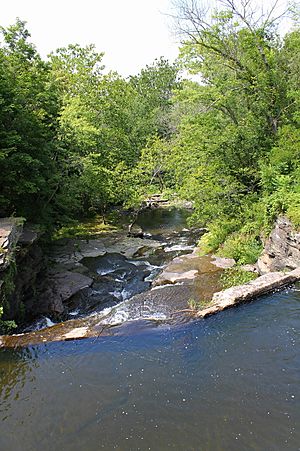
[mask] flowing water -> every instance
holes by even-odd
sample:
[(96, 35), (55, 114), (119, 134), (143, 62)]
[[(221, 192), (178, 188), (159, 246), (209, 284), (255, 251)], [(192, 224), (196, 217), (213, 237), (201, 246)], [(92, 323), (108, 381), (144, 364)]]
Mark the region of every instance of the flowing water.
[[(110, 252), (98, 257), (84, 257), (80, 262), (94, 281), (91, 287), (82, 290), (68, 301), (68, 316), (63, 319), (73, 320), (85, 318), (89, 315), (93, 315), (87, 325), (96, 324), (111, 311), (113, 318), (109, 321), (105, 319), (104, 324), (112, 324), (142, 318), (167, 319), (174, 310), (186, 308), (189, 297), (196, 296), (194, 292), (196, 288), (200, 295), (199, 287), (195, 287), (194, 291), (185, 290), (186, 295), (182, 296), (183, 288), (174, 286), (169, 289), (165, 289), (158, 294), (150, 292), (152, 282), (162, 270), (174, 257), (192, 252), (201, 235), (201, 230), (187, 228), (187, 219), (191, 212), (189, 210), (173, 208), (158, 208), (158, 209), (142, 211), (138, 218), (138, 223), (142, 228), (146, 239), (145, 244), (133, 258), (127, 258), (119, 252)], [(26, 332), (42, 330), (54, 324), (50, 318), (42, 317), (25, 327), (19, 331)], [(214, 272), (219, 273), (216, 267), (210, 264), (210, 259), (203, 258), (205, 273)], [(148, 240), (158, 242), (158, 246), (155, 250), (147, 248)], [(134, 296), (148, 292), (145, 298), (138, 297), (131, 301)], [(217, 277), (211, 279), (211, 289), (215, 284)], [(210, 286), (207, 282), (202, 286)], [(76, 323), (76, 327), (80, 327), (80, 323)]]
[(221, 313), (215, 317), (173, 327), (135, 322), (119, 329), (119, 334), (94, 339), (48, 344), (20, 349), (2, 349), (0, 366), (1, 418), (0, 451), (47, 451), (146, 450), (162, 451), (170, 449), (185, 451), (298, 450), (300, 442), (299, 332), (300, 326), (300, 292), (291, 289)]
[[(172, 323), (164, 321), (173, 302), (177, 305), (186, 295), (187, 286), (148, 289), (149, 279), (160, 265), (196, 241), (185, 229), (186, 213), (174, 210), (170, 212), (157, 211), (149, 222), (149, 215), (141, 219), (140, 223), (145, 231), (161, 240), (164, 249), (146, 259), (142, 257), (130, 260), (112, 254), (84, 262), (100, 277), (91, 290), (101, 295), (101, 277), (108, 278), (113, 275), (106, 287), (110, 286), (109, 296), (123, 296), (109, 318), (110, 324), (119, 324), (113, 327), (106, 327), (105, 334), (96, 338), (33, 345), (32, 337), (22, 342), (23, 348), (0, 348), (0, 451), (96, 451), (101, 449), (126, 451), (141, 450), (165, 451), (171, 449), (179, 451), (280, 451), (284, 450), (295, 451), (300, 449), (300, 389), (299, 384), (300, 366), (299, 341), (300, 319), (300, 286), (264, 297), (256, 301), (221, 313), (205, 320)], [(200, 261), (200, 267), (206, 271), (204, 279), (199, 278), (194, 288), (197, 292), (207, 288), (214, 273), (210, 272), (210, 262)], [(126, 290), (131, 282), (144, 284), (132, 300), (127, 300), (123, 282), (126, 278)], [(58, 325), (40, 332), (52, 337)], [(79, 315), (74, 321), (81, 325), (86, 320)], [(157, 321), (147, 321), (147, 315), (152, 318), (156, 311)]]

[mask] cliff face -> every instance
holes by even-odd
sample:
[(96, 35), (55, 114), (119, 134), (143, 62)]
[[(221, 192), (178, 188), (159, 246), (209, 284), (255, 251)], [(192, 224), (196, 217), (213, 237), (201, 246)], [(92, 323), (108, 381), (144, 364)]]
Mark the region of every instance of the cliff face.
[(13, 319), (22, 320), (28, 312), (28, 308), (27, 301), (33, 298), (36, 291), (39, 275), (45, 266), (45, 261), (43, 253), (38, 244), (38, 234), (28, 226), (23, 227), (23, 221), (19, 218), (4, 218), (0, 220), (0, 305), (3, 310), (2, 320)]
[(262, 256), (259, 259), (257, 263), (257, 267), (260, 274), (264, 274), (269, 272), (285, 270), (292, 270), (300, 267), (300, 232), (295, 230), (289, 220), (285, 217), (279, 217), (276, 222), (274, 228), (266, 242)]
[(39, 235), (30, 225), (23, 226), (21, 218), (2, 218), (0, 222), (0, 329), (2, 320), (15, 320), (18, 324), (33, 319), (41, 314), (62, 315), (66, 308), (64, 302), (82, 289), (91, 285), (92, 279), (75, 271), (69, 271), (61, 264), (53, 268), (53, 262), (49, 260), (49, 256), (45, 254), (40, 244)]

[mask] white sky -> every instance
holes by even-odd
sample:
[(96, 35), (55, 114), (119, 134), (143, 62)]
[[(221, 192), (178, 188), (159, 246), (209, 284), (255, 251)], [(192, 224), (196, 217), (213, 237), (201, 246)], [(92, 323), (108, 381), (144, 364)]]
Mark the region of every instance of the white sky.
[(116, 70), (121, 74), (125, 76), (136, 73), (147, 64), (151, 64), (155, 58), (163, 56), (172, 61), (177, 57), (178, 47), (171, 29), (171, 21), (164, 13), (170, 12), (170, 0), (45, 0), (0, 0), (0, 25), (7, 26), (15, 22), (16, 16), (27, 22), (27, 26), (31, 34), (31, 39), (43, 57), (60, 47), (73, 43), (83, 45), (94, 43), (98, 51), (105, 52), (104, 63), (109, 70)]
[[(172, 61), (177, 57), (178, 47), (175, 37), (171, 30), (173, 21), (165, 14), (172, 12), (171, 0), (10, 0), (0, 0), (0, 25), (7, 26), (14, 23), (16, 18), (27, 21), (27, 26), (32, 36), (31, 40), (43, 57), (60, 47), (73, 43), (83, 45), (94, 43), (98, 51), (105, 52), (104, 63), (108, 70), (116, 70), (121, 74), (125, 76), (139, 72), (141, 68), (153, 62), (155, 58), (163, 56)], [(259, 6), (267, 6), (275, 0), (256, 0)], [(287, 0), (280, 0), (280, 4), (285, 4)]]

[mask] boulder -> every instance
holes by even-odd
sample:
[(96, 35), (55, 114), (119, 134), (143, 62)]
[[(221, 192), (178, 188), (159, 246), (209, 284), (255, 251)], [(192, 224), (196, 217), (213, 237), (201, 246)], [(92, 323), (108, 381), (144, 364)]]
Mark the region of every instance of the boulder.
[(63, 271), (53, 275), (47, 279), (47, 284), (43, 292), (40, 296), (38, 305), (36, 307), (38, 313), (48, 313), (61, 314), (65, 311), (65, 307), (64, 303), (78, 292), (92, 285), (93, 279), (77, 272)]

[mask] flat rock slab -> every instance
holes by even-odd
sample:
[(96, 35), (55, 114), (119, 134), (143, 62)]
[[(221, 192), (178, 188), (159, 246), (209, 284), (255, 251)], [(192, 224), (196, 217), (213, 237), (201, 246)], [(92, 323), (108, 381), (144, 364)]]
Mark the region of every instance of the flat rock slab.
[(183, 255), (175, 258), (168, 264), (164, 270), (153, 283), (153, 286), (156, 286), (168, 284), (174, 284), (181, 281), (186, 280), (195, 280), (199, 276), (205, 274), (218, 272), (220, 271), (216, 265), (214, 265), (212, 260), (210, 256), (198, 256), (198, 248), (195, 248), (194, 252), (190, 254)]
[(135, 256), (138, 252), (144, 249), (156, 249), (162, 246), (161, 242), (153, 240), (141, 238), (125, 237), (119, 240), (112, 244), (106, 247), (108, 253), (119, 253), (123, 255), (127, 258), (131, 258)]
[(230, 288), (214, 294), (213, 297), (211, 306), (197, 313), (197, 317), (203, 318), (216, 313), (225, 309), (246, 301), (249, 301), (260, 296), (300, 280), (300, 268), (299, 268), (287, 273), (277, 272), (269, 273), (259, 277), (256, 279), (246, 284)]
[(221, 257), (217, 256), (212, 256), (212, 264), (219, 268), (224, 269), (228, 269), (234, 267), (236, 263), (234, 259), (230, 258)]
[(112, 238), (107, 238), (87, 240), (67, 240), (66, 242), (58, 243), (50, 255), (56, 263), (64, 264), (77, 263), (86, 257), (94, 257), (94, 258), (103, 256), (107, 253), (119, 253), (128, 258), (132, 258), (137, 252), (145, 248), (148, 249), (155, 249), (162, 246), (160, 242), (153, 240), (129, 237), (122, 235), (117, 235)]
[(183, 280), (194, 280), (198, 274), (198, 270), (189, 270), (191, 271), (187, 271), (180, 273), (176, 272), (164, 271), (161, 277), (154, 284), (154, 286), (156, 286), (168, 284), (174, 284), (179, 282)]

